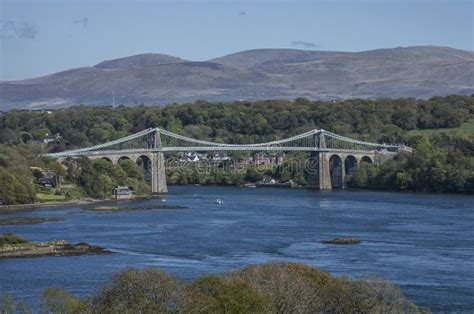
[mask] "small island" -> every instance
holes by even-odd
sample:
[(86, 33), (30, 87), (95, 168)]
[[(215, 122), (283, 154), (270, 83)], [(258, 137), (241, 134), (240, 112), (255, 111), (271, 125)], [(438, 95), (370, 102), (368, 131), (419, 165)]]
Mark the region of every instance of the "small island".
[(362, 242), (361, 240), (355, 238), (349, 237), (336, 237), (336, 238), (329, 240), (325, 240), (321, 241), (321, 243), (330, 244), (358, 244)]
[(101, 247), (91, 245), (84, 243), (71, 244), (64, 240), (55, 240), (44, 242), (36, 242), (30, 241), (20, 236), (10, 233), (4, 233), (0, 238), (0, 258), (22, 258), (31, 257), (54, 256), (71, 256), (78, 255), (101, 254), (106, 254), (111, 252)]

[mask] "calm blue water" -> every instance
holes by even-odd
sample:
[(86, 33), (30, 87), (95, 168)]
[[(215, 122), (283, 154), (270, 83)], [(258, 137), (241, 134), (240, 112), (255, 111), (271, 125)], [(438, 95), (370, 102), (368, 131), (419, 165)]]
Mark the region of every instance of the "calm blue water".
[[(430, 195), (370, 192), (321, 192), (308, 190), (223, 188), (215, 187), (171, 187), (165, 204), (187, 205), (189, 209), (106, 213), (90, 212), (77, 207), (46, 209), (19, 214), (23, 216), (47, 216), (64, 217), (65, 221), (23, 226), (0, 226), (0, 232), (14, 232), (36, 241), (63, 239), (72, 242), (86, 242), (108, 248), (118, 253), (111, 255), (64, 257), (50, 257), (0, 260), (0, 290), (15, 295), (35, 305), (39, 304), (41, 291), (47, 287), (62, 287), (75, 294), (80, 295), (91, 293), (115, 272), (129, 266), (138, 267), (155, 266), (188, 278), (207, 273), (216, 273), (250, 264), (281, 260), (305, 262), (336, 275), (347, 274), (358, 277), (374, 272), (401, 285), (405, 294), (417, 304), (430, 307), (434, 311), (474, 311), (474, 196)], [(339, 246), (320, 244), (321, 240), (343, 235), (357, 237), (364, 241), (361, 245)], [(162, 200), (133, 201), (133, 205), (162, 204)], [(213, 204), (218, 197), (224, 200), (224, 205)], [(130, 202), (120, 206), (131, 206)]]

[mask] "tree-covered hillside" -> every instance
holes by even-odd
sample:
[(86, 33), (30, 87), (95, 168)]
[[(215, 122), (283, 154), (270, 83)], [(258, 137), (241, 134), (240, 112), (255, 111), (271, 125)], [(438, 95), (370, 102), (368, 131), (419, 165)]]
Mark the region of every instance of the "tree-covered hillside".
[(301, 98), (294, 101), (284, 100), (272, 100), (252, 102), (212, 103), (201, 101), (193, 103), (163, 107), (121, 107), (114, 110), (110, 107), (90, 107), (82, 106), (50, 112), (32, 111), (11, 111), (0, 116), (0, 143), (17, 143), (20, 136), (25, 140), (43, 140), (45, 134), (60, 134), (64, 141), (59, 143), (57, 149), (82, 147), (107, 141), (151, 127), (159, 127), (200, 139), (211, 139), (231, 143), (251, 143), (279, 138), (300, 133), (313, 128), (322, 128), (342, 135), (382, 142), (403, 142), (407, 140), (406, 131), (415, 130), (458, 127), (474, 115), (474, 96), (449, 96), (432, 98), (428, 100), (406, 99), (388, 99), (368, 100), (356, 99), (337, 102), (311, 101)]
[[(0, 183), (8, 195), (3, 197), (3, 201), (9, 203), (24, 203), (34, 200), (33, 178), (28, 167), (35, 166), (59, 168), (54, 162), (37, 156), (43, 152), (54, 152), (106, 142), (151, 127), (159, 127), (194, 138), (229, 143), (255, 143), (279, 139), (317, 128), (322, 128), (345, 136), (384, 143), (404, 143), (415, 148), (412, 155), (400, 155), (394, 160), (378, 166), (362, 167), (349, 178), (349, 186), (359, 188), (443, 192), (474, 192), (474, 134), (467, 128), (459, 127), (474, 117), (474, 96), (460, 96), (436, 97), (428, 100), (406, 99), (385, 99), (369, 100), (355, 99), (338, 102), (311, 101), (301, 98), (294, 100), (272, 100), (252, 102), (210, 103), (203, 101), (181, 105), (175, 104), (164, 107), (93, 107), (81, 106), (50, 112), (28, 111), (10, 111), (0, 116)], [(140, 171), (132, 163), (113, 166), (100, 161), (79, 160), (72, 162), (63, 178), (80, 186), (82, 194), (97, 197), (104, 197), (112, 187), (118, 184), (129, 185), (142, 192), (146, 190)], [(231, 174), (213, 173), (204, 175), (191, 169), (179, 172), (169, 170), (168, 175), (171, 183), (229, 184), (238, 184), (260, 178), (261, 174), (247, 168), (247, 173)], [(306, 174), (289, 172), (284, 166), (268, 170), (268, 174), (278, 179), (286, 180), (292, 178), (303, 186), (306, 182)], [(449, 134), (442, 134), (442, 128), (449, 128)], [(305, 158), (297, 154), (289, 154), (295, 158)], [(438, 130), (429, 134), (425, 130)], [(458, 127), (459, 132), (453, 133), (453, 129)]]

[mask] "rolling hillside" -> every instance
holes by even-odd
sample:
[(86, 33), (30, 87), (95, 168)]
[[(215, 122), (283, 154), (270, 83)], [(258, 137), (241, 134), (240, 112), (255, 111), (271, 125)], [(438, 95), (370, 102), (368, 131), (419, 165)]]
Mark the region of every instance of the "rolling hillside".
[(243, 51), (212, 60), (200, 62), (190, 61), (163, 54), (145, 54), (105, 61), (94, 66), (72, 69), (41, 77), (17, 81), (0, 81), (0, 109), (5, 110), (16, 108), (51, 108), (82, 104), (98, 105), (111, 103), (114, 90), (117, 104), (163, 104), (203, 99), (212, 101), (221, 100), (250, 100), (270, 98), (287, 98), (306, 97), (312, 99), (341, 99), (346, 98), (407, 97), (426, 98), (451, 94), (474, 94), (474, 53), (445, 47), (427, 46), (418, 46), (355, 52), (310, 51), (289, 49), (262, 49)]

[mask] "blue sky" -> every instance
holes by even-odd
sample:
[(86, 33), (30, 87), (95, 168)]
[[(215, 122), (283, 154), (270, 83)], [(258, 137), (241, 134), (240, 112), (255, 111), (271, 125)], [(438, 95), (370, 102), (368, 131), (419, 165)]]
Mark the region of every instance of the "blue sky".
[(192, 60), (204, 60), (247, 49), (262, 48), (286, 48), (347, 51), (358, 51), (401, 46), (424, 45), (438, 45), (474, 51), (474, 0), (382, 0), (274, 1), (264, 0), (242, 1), (219, 1), (85, 0), (81, 1), (65, 0), (0, 0), (0, 80), (13, 80), (39, 76), (70, 68), (93, 65), (104, 60), (149, 52), (169, 54)]

